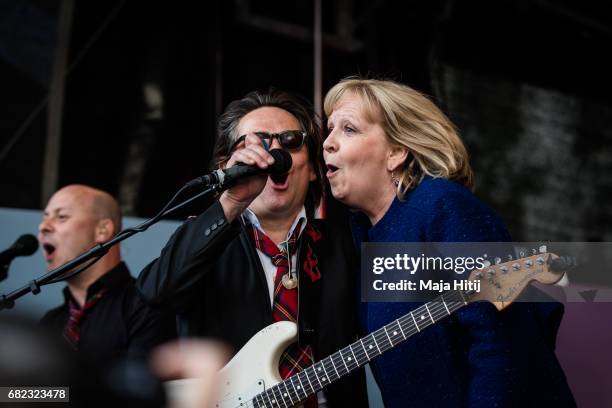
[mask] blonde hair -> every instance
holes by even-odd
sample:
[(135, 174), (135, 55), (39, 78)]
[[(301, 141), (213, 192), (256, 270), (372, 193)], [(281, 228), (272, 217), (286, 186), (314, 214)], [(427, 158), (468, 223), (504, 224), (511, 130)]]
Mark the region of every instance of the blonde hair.
[(358, 96), (362, 103), (364, 116), (372, 123), (380, 123), (391, 146), (402, 146), (408, 150), (408, 156), (399, 168), (397, 195), (402, 199), (406, 192), (416, 187), (422, 180), (425, 175), (444, 178), (455, 181), (471, 189), (473, 185), (473, 173), (469, 163), (468, 153), (454, 126), (443, 112), (425, 95), (405, 85), (388, 80), (365, 79), (354, 77), (350, 77), (342, 80), (327, 93), (324, 102), (325, 113), (329, 117), (338, 101), (347, 93)]

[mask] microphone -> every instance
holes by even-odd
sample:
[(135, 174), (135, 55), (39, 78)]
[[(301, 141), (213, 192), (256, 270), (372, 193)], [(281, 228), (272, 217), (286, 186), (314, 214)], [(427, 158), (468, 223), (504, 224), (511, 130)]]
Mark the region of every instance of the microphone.
[(31, 234), (24, 234), (18, 238), (12, 246), (0, 253), (0, 281), (5, 278), (10, 264), (14, 258), (21, 256), (28, 256), (34, 254), (37, 250), (39, 246), (37, 238)]
[(213, 184), (218, 184), (222, 190), (227, 189), (240, 180), (251, 176), (263, 174), (280, 175), (288, 172), (292, 166), (292, 159), (290, 154), (286, 151), (282, 149), (273, 149), (268, 152), (274, 157), (274, 163), (266, 168), (262, 169), (254, 165), (247, 165), (239, 163), (228, 169), (218, 169), (206, 175), (197, 178), (187, 183), (187, 187), (204, 186), (209, 186)]

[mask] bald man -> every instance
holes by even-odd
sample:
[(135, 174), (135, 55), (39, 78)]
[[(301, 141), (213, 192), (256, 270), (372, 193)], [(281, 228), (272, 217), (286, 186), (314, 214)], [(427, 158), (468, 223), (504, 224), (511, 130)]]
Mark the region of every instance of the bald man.
[[(64, 304), (46, 313), (41, 322), (63, 336), (67, 343), (76, 350), (102, 363), (121, 357), (145, 356), (152, 347), (175, 336), (175, 325), (174, 316), (151, 309), (140, 298), (134, 286), (134, 279), (121, 259), (120, 249), (118, 245), (111, 247), (108, 253), (81, 273), (71, 277), (68, 271), (67, 286), (64, 290)], [(45, 209), (38, 236), (49, 270), (57, 268), (98, 244), (108, 241), (121, 229), (121, 215), (118, 202), (108, 193), (83, 185), (70, 185), (59, 190), (50, 199)]]

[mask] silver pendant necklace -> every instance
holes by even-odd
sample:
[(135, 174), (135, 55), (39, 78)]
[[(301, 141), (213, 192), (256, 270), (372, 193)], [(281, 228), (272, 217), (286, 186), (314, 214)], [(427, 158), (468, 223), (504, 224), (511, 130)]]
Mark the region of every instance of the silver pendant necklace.
[(281, 282), (284, 287), (289, 290), (296, 288), (298, 285), (298, 281), (294, 274), (292, 270), (292, 261), (288, 243), (286, 243), (285, 248), (286, 249), (285, 253), (287, 258), (288, 266), (288, 272), (282, 276)]
[(289, 274), (284, 274), (282, 277), (282, 283), (285, 288), (289, 290), (292, 289), (296, 288), (298, 284), (296, 279), (292, 276), (294, 275), (289, 276)]

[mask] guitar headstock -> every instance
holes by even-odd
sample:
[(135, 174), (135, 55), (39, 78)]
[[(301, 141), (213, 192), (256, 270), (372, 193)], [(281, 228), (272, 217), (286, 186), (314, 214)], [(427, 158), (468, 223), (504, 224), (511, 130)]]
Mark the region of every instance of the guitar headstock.
[(485, 267), (471, 271), (469, 277), (470, 281), (480, 280), (480, 292), (468, 291), (469, 302), (486, 300), (493, 303), (499, 311), (510, 305), (532, 281), (537, 281), (543, 284), (553, 284), (559, 281), (566, 271), (554, 271), (550, 266), (551, 261), (559, 257), (548, 252), (545, 246), (541, 246), (538, 250), (532, 250), (532, 254), (528, 256), (521, 253), (519, 258), (513, 260), (510, 255), (508, 261), (503, 262), (497, 257), (494, 264), (487, 262)]

